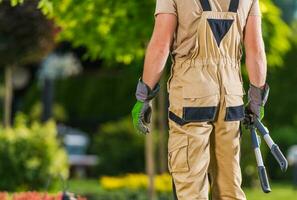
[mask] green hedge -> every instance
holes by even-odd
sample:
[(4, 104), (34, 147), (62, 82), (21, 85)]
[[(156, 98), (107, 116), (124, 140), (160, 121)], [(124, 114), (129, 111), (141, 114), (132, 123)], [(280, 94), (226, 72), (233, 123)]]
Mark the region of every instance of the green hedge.
[[(129, 114), (135, 102), (135, 92), (137, 81), (141, 73), (137, 67), (127, 67), (124, 69), (109, 69), (89, 71), (85, 70), (84, 73), (78, 76), (61, 80), (57, 80), (55, 83), (55, 92), (54, 96), (56, 105), (63, 107), (65, 116), (67, 117), (65, 121), (71, 125), (78, 126), (83, 129), (91, 132), (97, 129), (99, 123), (117, 120)], [(41, 99), (41, 89), (35, 81), (30, 87), (22, 99), (22, 103), (20, 105), (20, 110), (25, 113), (31, 116), (36, 110), (36, 106)], [(54, 118), (59, 121), (61, 119)]]
[(27, 125), (25, 117), (19, 114), (15, 120), (15, 127), (8, 129), (0, 128), (0, 191), (10, 191), (37, 190), (45, 189), (49, 178), (53, 178), (51, 186), (55, 186), (59, 181), (58, 177), (61, 175), (67, 177), (68, 173), (68, 169), (66, 153), (60, 146), (57, 137), (56, 127), (54, 122), (49, 122), (43, 125), (38, 123), (32, 123), (31, 125)]
[(127, 117), (122, 120), (114, 122), (110, 122), (103, 125), (101, 127), (98, 131), (98, 134), (94, 135), (91, 150), (92, 153), (98, 155), (99, 159), (99, 163), (95, 170), (97, 175), (117, 175), (123, 173), (136, 172), (143, 172), (145, 168), (144, 163), (145, 163), (144, 158), (144, 136), (135, 132), (130, 117)]
[(270, 85), (270, 95), (266, 106), (265, 113), (265, 119), (269, 124), (270, 129), (282, 127), (287, 126), (291, 126), (297, 127), (297, 95), (296, 88), (297, 82), (296, 63), (297, 45), (297, 41), (296, 37), (290, 41), (292, 46), (290, 51), (285, 55), (283, 67), (269, 71), (268, 77), (268, 81)]
[[(294, 127), (286, 126), (288, 127), (280, 127), (272, 130), (271, 133), (272, 137), (274, 140), (278, 145), (287, 158), (287, 154), (290, 147), (297, 144), (297, 129)], [(293, 180), (292, 173), (293, 175), (293, 169), (290, 165), (287, 172), (283, 173), (280, 169), (279, 165), (271, 153), (269, 151), (269, 153), (266, 160), (266, 167), (272, 179), (280, 180), (284, 180), (285, 179), (290, 181)]]
[(131, 69), (127, 69), (123, 70), (105, 70), (100, 72), (89, 74), (86, 72), (84, 75), (70, 79), (60, 81), (56, 83), (55, 101), (63, 106), (68, 114), (70, 120), (87, 120), (97, 122), (104, 122), (112, 120), (116, 120), (125, 116), (130, 113), (131, 108), (135, 102), (135, 95), (134, 95), (139, 74), (137, 70)]

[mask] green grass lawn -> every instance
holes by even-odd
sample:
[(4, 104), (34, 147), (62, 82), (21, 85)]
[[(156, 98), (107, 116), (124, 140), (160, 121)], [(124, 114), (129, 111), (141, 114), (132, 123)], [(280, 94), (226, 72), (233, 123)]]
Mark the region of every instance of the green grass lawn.
[(297, 198), (297, 191), (296, 189), (294, 190), (292, 185), (291, 185), (287, 183), (273, 183), (271, 184), (272, 192), (268, 194), (263, 193), (261, 189), (262, 188), (246, 189), (245, 190), (247, 197), (248, 200), (296, 200)]
[[(256, 188), (252, 189), (246, 188), (245, 190), (247, 197), (248, 200), (297, 200), (297, 190), (294, 190), (292, 185), (288, 183), (273, 183), (271, 184), (272, 192), (268, 194), (263, 193), (261, 189), (262, 188)], [(99, 180), (71, 180), (69, 183), (69, 190), (78, 194), (91, 194), (95, 196), (100, 196), (102, 189), (99, 184)]]
[(102, 190), (99, 184), (99, 179), (88, 179), (84, 180), (70, 180), (69, 183), (69, 188), (70, 192), (73, 192), (77, 194), (93, 194), (95, 195), (100, 194), (100, 193)]

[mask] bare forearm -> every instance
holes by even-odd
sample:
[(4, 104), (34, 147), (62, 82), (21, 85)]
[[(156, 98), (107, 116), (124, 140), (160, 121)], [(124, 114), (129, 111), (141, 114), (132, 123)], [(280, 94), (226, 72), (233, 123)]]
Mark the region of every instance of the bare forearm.
[(169, 47), (164, 46), (160, 46), (154, 42), (151, 42), (148, 47), (145, 59), (143, 76), (143, 80), (152, 90), (159, 81), (165, 66), (169, 53)]
[(249, 78), (251, 84), (257, 87), (261, 87), (265, 85), (266, 81), (267, 71), (267, 66), (266, 55), (264, 49), (265, 48), (263, 48), (258, 51), (253, 52), (246, 55), (246, 62), (247, 70)]
[(265, 48), (263, 40), (261, 24), (261, 17), (257, 16), (250, 16), (247, 21), (247, 25), (246, 25), (244, 42), (246, 53), (246, 65), (249, 78), (251, 84), (257, 87), (262, 87), (264, 86), (266, 82), (267, 70), (267, 63), (265, 51)]
[(172, 43), (177, 23), (177, 19), (175, 15), (171, 14), (159, 14), (156, 18), (156, 20), (153, 34), (147, 49), (144, 66), (144, 70), (142, 79), (144, 83), (146, 83), (152, 90), (159, 81), (163, 71), (169, 54), (171, 43)]

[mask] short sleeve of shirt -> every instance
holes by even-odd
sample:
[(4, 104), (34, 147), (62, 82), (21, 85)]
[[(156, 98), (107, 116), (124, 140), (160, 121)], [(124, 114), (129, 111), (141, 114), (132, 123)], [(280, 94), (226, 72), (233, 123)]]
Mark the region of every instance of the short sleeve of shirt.
[(155, 16), (162, 13), (170, 14), (174, 14), (177, 15), (176, 5), (175, 0), (156, 0), (156, 5)]
[(259, 4), (259, 0), (253, 0), (251, 8), (249, 14), (249, 16), (261, 16), (261, 13)]

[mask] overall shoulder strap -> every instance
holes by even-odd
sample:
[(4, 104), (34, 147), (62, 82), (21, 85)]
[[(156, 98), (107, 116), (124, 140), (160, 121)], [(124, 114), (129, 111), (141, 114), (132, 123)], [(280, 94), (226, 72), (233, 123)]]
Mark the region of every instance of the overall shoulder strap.
[(201, 5), (203, 9), (203, 11), (211, 11), (211, 7), (209, 1), (210, 0), (200, 0)]
[(239, 5), (239, 0), (231, 0), (229, 8), (229, 12), (237, 12)]

